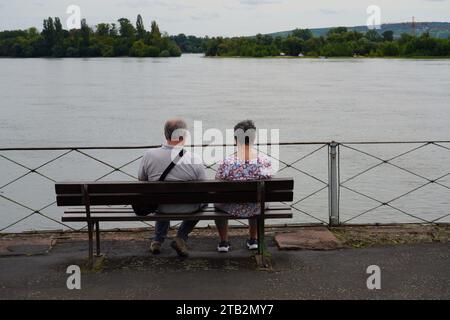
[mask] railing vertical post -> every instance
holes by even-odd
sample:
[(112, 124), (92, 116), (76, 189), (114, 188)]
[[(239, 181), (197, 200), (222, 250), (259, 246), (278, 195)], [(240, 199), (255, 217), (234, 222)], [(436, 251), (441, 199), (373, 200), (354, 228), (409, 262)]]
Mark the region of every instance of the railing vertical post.
[(338, 150), (338, 145), (340, 145), (333, 140), (329, 145), (329, 179), (328, 183), (329, 197), (329, 225), (334, 226), (339, 225), (339, 184), (338, 161), (339, 157)]

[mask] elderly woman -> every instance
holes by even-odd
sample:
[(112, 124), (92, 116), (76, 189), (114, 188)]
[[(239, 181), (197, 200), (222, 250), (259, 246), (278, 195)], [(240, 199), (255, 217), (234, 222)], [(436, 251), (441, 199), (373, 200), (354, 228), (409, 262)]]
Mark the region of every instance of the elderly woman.
[[(258, 154), (258, 151), (253, 148), (255, 138), (256, 128), (252, 120), (246, 120), (238, 123), (234, 128), (234, 133), (237, 149), (236, 153), (228, 157), (221, 162), (216, 175), (216, 180), (256, 180), (270, 178), (272, 175), (271, 163), (269, 158)], [(215, 204), (217, 208), (239, 218), (249, 218), (249, 238), (246, 243), (248, 250), (258, 250), (257, 235), (257, 220), (255, 216), (259, 214), (260, 208), (258, 204), (254, 203), (234, 203), (232, 204)], [(217, 249), (220, 252), (228, 252), (230, 248), (228, 237), (228, 220), (218, 219), (216, 222), (220, 239)]]

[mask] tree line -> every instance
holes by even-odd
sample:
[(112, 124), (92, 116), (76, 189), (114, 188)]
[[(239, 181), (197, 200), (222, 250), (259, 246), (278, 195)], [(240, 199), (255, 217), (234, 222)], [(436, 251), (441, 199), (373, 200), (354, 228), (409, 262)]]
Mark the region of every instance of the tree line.
[(261, 57), (286, 55), (287, 56), (307, 56), (316, 57), (320, 56), (331, 57), (349, 57), (356, 56), (379, 57), (398, 57), (429, 56), (450, 57), (450, 39), (440, 39), (431, 37), (427, 32), (418, 37), (404, 33), (395, 40), (393, 31), (386, 31), (381, 34), (374, 30), (369, 30), (365, 33), (354, 31), (350, 31), (344, 27), (332, 28), (325, 36), (315, 37), (309, 29), (296, 29), (288, 37), (275, 37), (259, 34), (254, 37), (235, 37), (229, 38), (217, 37), (204, 40), (205, 56), (228, 56)]
[(165, 33), (161, 32), (157, 23), (152, 20), (150, 30), (146, 30), (141, 15), (138, 15), (134, 26), (127, 18), (118, 18), (117, 23), (99, 23), (94, 29), (89, 26), (83, 18), (80, 29), (64, 30), (59, 17), (44, 19), (41, 33), (34, 27), (24, 30), (4, 31), (0, 33), (0, 56), (17, 57), (112, 57), (123, 56), (146, 57), (177, 57), (181, 55), (181, 48)]
[(25, 30), (6, 31), (0, 32), (0, 56), (19, 57), (109, 57), (124, 56), (147, 57), (177, 57), (183, 53), (203, 53), (207, 56), (231, 56), (254, 57), (286, 56), (337, 57), (365, 56), (370, 57), (450, 57), (450, 39), (440, 39), (431, 37), (427, 32), (417, 37), (406, 33), (394, 39), (394, 32), (389, 30), (382, 33), (370, 29), (366, 32), (350, 31), (344, 27), (332, 28), (323, 36), (316, 36), (308, 29), (297, 29), (285, 37), (259, 34), (253, 37), (199, 37), (182, 34), (171, 36), (160, 31), (156, 22), (152, 20), (149, 32), (146, 30), (141, 15), (138, 15), (134, 25), (126, 18), (118, 19), (117, 24), (101, 23), (92, 28), (87, 25), (86, 21), (82, 20), (80, 29), (64, 30), (59, 18), (49, 18), (44, 20), (42, 32), (33, 27)]

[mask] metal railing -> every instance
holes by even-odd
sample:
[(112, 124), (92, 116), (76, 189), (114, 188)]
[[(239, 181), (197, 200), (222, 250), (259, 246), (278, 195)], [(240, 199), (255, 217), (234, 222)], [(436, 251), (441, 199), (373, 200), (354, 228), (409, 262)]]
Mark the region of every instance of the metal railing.
[[(278, 176), (292, 176), (295, 180), (294, 201), (289, 204), (295, 213), (294, 219), (281, 222), (285, 224), (319, 224), (324, 225), (390, 223), (450, 223), (450, 141), (405, 141), (401, 142), (290, 142), (274, 144), (279, 147), (279, 159), (267, 151), (267, 155), (280, 164)], [(0, 232), (15, 232), (46, 229), (62, 229), (81, 230), (85, 225), (66, 225), (60, 221), (62, 209), (55, 206), (53, 185), (55, 181), (70, 180), (135, 180), (139, 161), (142, 157), (143, 149), (155, 148), (160, 146), (122, 146), (118, 147), (69, 147), (47, 148), (0, 148)], [(212, 179), (219, 164), (204, 165)], [(221, 149), (226, 145), (214, 146)], [(150, 227), (149, 223), (141, 222)]]
[[(393, 212), (410, 217), (414, 222), (426, 223), (449, 222), (445, 218), (450, 217), (450, 147), (447, 141), (431, 141), (423, 142), (413, 141), (398, 143), (392, 142), (388, 143), (374, 142), (350, 142), (337, 144), (338, 154), (342, 154), (342, 149), (368, 157), (376, 162), (368, 167), (344, 179), (339, 179), (339, 191), (344, 190), (374, 202), (374, 205), (345, 219), (336, 218), (339, 223), (345, 224), (381, 208), (388, 208)], [(351, 182), (360, 177), (369, 174), (382, 166), (388, 168), (414, 179), (415, 183), (401, 191), (394, 192), (382, 198), (357, 189), (351, 186)], [(427, 196), (429, 202), (434, 200), (435, 206), (421, 209), (430, 211), (419, 214), (406, 210), (395, 204), (408, 197), (407, 201), (415, 200), (420, 208), (423, 204), (424, 199), (420, 199), (419, 193), (428, 189), (428, 193), (435, 196)], [(395, 152), (385, 156), (379, 156), (365, 150), (359, 146), (372, 146), (389, 145), (394, 147)], [(443, 157), (435, 157), (436, 151), (444, 151)], [(398, 151), (395, 147), (401, 144), (405, 146), (404, 150)], [(435, 213), (431, 212), (439, 206), (441, 213)], [(405, 162), (400, 161), (407, 157), (411, 160)], [(336, 212), (339, 216), (339, 205)], [(418, 155), (422, 150), (422, 156)]]

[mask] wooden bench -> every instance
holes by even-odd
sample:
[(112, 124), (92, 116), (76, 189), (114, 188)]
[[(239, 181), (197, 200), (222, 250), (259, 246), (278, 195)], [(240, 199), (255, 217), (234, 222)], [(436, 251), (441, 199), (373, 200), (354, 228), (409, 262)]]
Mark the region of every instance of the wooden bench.
[(96, 255), (100, 256), (100, 222), (182, 220), (191, 220), (240, 219), (217, 210), (210, 206), (195, 214), (160, 214), (156, 213), (145, 216), (138, 216), (126, 205), (155, 203), (162, 204), (223, 203), (237, 203), (256, 202), (261, 204), (261, 211), (258, 216), (258, 254), (263, 254), (265, 249), (264, 234), (264, 220), (269, 219), (281, 219), (292, 218), (291, 208), (287, 205), (280, 204), (276, 205), (272, 204), (268, 208), (263, 204), (271, 202), (288, 202), (293, 200), (293, 189), (294, 183), (292, 178), (282, 179), (277, 179), (250, 181), (219, 181), (215, 180), (176, 182), (63, 182), (55, 184), (56, 197), (58, 206), (73, 207), (63, 213), (62, 222), (86, 222), (88, 227), (89, 243), (89, 265), (92, 266), (94, 255), (93, 240), (95, 228), (96, 246)]

